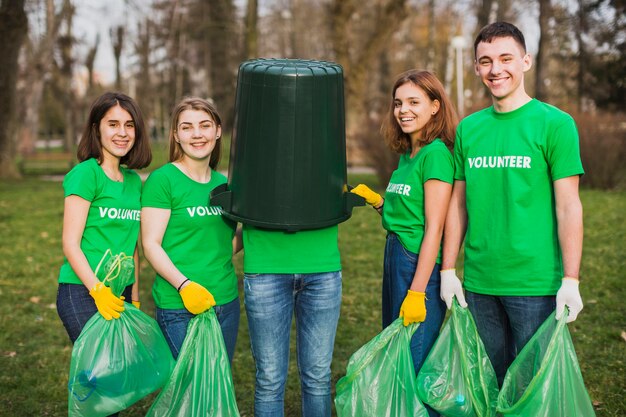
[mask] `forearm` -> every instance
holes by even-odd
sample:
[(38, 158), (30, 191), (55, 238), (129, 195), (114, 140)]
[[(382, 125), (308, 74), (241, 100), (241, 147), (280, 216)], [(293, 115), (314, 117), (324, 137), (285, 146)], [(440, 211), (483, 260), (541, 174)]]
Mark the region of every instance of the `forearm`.
[(571, 176), (554, 181), (554, 187), (559, 243), (562, 257), (564, 273), (564, 277), (578, 278), (581, 258), (582, 254), (583, 236), (583, 211), (578, 192), (579, 176)]
[(148, 242), (144, 240), (143, 249), (144, 247), (144, 254), (156, 272), (166, 280), (175, 288), (177, 288), (187, 280), (187, 277), (181, 273), (171, 260), (161, 245), (155, 242)]
[(64, 255), (65, 255), (72, 269), (88, 290), (90, 290), (99, 282), (100, 282), (91, 267), (86, 257), (82, 251), (79, 245), (63, 243)]
[(443, 230), (443, 226), (433, 230), (433, 228), (426, 228), (419, 254), (418, 261), (414, 277), (410, 288), (412, 291), (425, 292), (428, 283), (436, 262), (440, 247)]
[(465, 197), (465, 183), (457, 181), (455, 184), (446, 218), (443, 236), (442, 263), (442, 270), (453, 269), (456, 267), (456, 262), (467, 228), (467, 213)]
[(558, 235), (562, 256), (564, 277), (579, 278), (579, 272), (582, 253), (583, 237), (582, 205), (578, 201), (578, 204), (570, 204), (557, 212), (558, 226)]
[(139, 301), (139, 287), (140, 265), (140, 260), (139, 256), (138, 247), (136, 247), (133, 255), (134, 261), (135, 271), (134, 269), (135, 275), (135, 280), (132, 287), (132, 300), (135, 301)]
[(233, 256), (235, 255), (243, 249), (243, 243), (242, 228), (240, 225), (236, 230), (235, 235), (232, 241), (233, 249)]

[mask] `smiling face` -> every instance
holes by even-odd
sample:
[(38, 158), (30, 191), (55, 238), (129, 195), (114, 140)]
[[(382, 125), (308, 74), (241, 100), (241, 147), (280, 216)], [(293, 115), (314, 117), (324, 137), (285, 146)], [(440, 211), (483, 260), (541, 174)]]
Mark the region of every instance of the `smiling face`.
[(412, 143), (422, 138), (422, 130), (431, 119), (434, 114), (439, 110), (440, 104), (438, 100), (431, 100), (424, 91), (423, 89), (410, 82), (407, 82), (396, 89), (394, 96), (394, 115), (397, 122), (403, 132), (410, 136)]
[(531, 68), (531, 57), (524, 51), (523, 47), (512, 38), (507, 36), (494, 38), (489, 42), (479, 42), (476, 48), (475, 72), (490, 91), (494, 104), (502, 104), (511, 109), (517, 108), (528, 99), (524, 86), (524, 73)]
[(185, 158), (189, 158), (197, 160), (209, 159), (215, 147), (217, 138), (221, 135), (221, 126), (217, 125), (210, 115), (206, 111), (189, 109), (181, 112), (178, 119), (175, 136), (176, 141), (179, 143)]
[(101, 120), (99, 124), (100, 139), (102, 147), (102, 155), (104, 160), (116, 159), (120, 159), (128, 153), (132, 148), (135, 142), (135, 123), (130, 113), (117, 104), (109, 109)]

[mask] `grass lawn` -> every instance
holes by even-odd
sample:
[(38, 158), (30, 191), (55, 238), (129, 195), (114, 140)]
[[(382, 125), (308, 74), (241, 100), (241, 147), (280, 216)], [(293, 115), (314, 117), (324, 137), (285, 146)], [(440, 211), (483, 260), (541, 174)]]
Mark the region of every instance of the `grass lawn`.
[[(67, 416), (67, 383), (71, 345), (55, 310), (56, 286), (58, 270), (62, 262), (61, 233), (63, 202), (61, 183), (32, 179), (13, 182), (0, 182), (0, 336), (0, 416)], [(599, 416), (626, 416), (626, 341), (623, 333), (626, 329), (626, 295), (622, 274), (625, 269), (626, 227), (623, 220), (626, 209), (626, 192), (604, 192), (585, 190), (581, 193), (585, 210), (585, 248), (583, 257), (581, 290), (585, 307), (578, 320), (569, 325), (576, 348), (585, 381)], [(370, 207), (355, 209), (353, 217), (339, 227), (344, 279), (343, 302), (333, 364), (333, 386), (344, 373), (349, 356), (380, 331), (380, 288), (384, 235), (379, 216)], [(254, 367), (250, 352), (246, 318), (242, 307), (242, 319), (233, 370), (237, 399), (242, 416), (252, 416), (254, 384)], [(299, 386), (293, 352), (286, 396), (286, 416), (299, 416)], [(154, 306), (150, 293), (153, 272), (143, 259), (141, 279), (142, 310), (153, 316)], [(122, 416), (144, 416), (154, 396), (150, 396), (125, 411)], [(352, 185), (362, 181), (374, 184), (373, 176), (351, 177)], [(238, 273), (241, 277), (242, 258), (240, 254), (235, 259)]]

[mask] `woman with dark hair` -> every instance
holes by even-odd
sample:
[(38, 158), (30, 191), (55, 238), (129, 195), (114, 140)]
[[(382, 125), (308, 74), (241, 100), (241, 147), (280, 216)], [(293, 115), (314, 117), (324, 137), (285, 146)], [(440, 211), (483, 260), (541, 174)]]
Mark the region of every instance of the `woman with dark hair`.
[[(133, 99), (123, 94), (108, 92), (97, 98), (92, 105), (87, 123), (78, 146), (77, 157), (80, 162), (65, 177), (63, 184), (65, 198), (62, 241), (65, 258), (58, 277), (57, 311), (72, 342), (76, 341), (88, 320), (98, 311), (106, 320), (120, 317), (120, 312), (124, 310), (124, 299), (130, 300), (139, 308), (138, 273), (139, 266), (137, 246), (140, 223), (140, 212), (141, 178), (132, 169), (147, 167), (152, 157), (141, 111)], [(134, 255), (135, 283), (125, 289), (122, 297), (117, 297), (100, 281), (95, 272), (107, 249), (114, 255), (121, 253)]]
[(235, 236), (236, 224), (222, 216), (221, 207), (208, 206), (209, 194), (216, 187), (226, 182), (226, 177), (215, 170), (220, 158), (221, 136), (222, 132), (220, 116), (212, 104), (201, 98), (185, 98), (175, 108), (172, 115), (169, 137), (169, 163), (154, 171), (146, 181), (142, 196), (142, 242), (145, 255), (157, 273), (152, 292), (157, 306), (156, 317), (174, 357), (177, 358), (187, 332), (187, 325), (193, 317), (213, 307), (219, 321), (229, 359), (232, 362), (237, 337), (240, 314), (238, 296), (237, 280), (232, 262), (232, 255), (241, 249), (240, 238)]
[[(411, 348), (414, 369), (418, 372), (436, 339), (445, 315), (446, 305), (440, 298), (440, 278), (441, 244), (444, 223), (451, 194), (453, 178), (453, 161), (450, 149), (453, 145), (458, 119), (440, 81), (429, 71), (410, 70), (400, 75), (396, 80), (392, 90), (390, 107), (381, 129), (383, 135), (389, 147), (400, 155), (399, 166), (392, 174), (384, 198), (361, 183), (351, 191), (361, 196), (381, 214), (383, 227), (388, 231), (385, 249), (382, 300), (383, 327), (388, 327), (398, 316), (403, 317), (404, 326), (418, 322), (422, 323), (412, 337)], [(431, 415), (436, 415), (430, 408)]]

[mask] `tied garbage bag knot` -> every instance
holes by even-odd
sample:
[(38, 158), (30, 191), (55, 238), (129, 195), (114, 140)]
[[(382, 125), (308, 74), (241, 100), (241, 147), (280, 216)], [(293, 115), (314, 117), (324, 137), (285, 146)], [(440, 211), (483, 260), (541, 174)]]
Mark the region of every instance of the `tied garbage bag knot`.
[[(68, 405), (69, 417), (92, 417), (107, 416), (125, 409), (147, 395), (163, 386), (174, 366), (174, 361), (166, 341), (156, 321), (128, 302), (119, 319), (106, 321), (97, 311), (86, 323), (72, 350), (68, 386)], [(98, 278), (118, 296), (122, 294), (124, 288), (134, 281), (134, 259), (122, 253), (114, 255), (107, 249), (95, 271)]]
[(416, 378), (412, 361), (410, 349), (411, 337), (419, 325), (415, 323), (405, 327), (402, 318), (398, 318), (380, 333), (351, 356), (347, 368), (346, 375), (337, 382), (335, 404), (338, 417), (429, 417), (427, 412), (417, 395)]
[(513, 362), (507, 371), (498, 399), (497, 410), (503, 416), (526, 417), (594, 417), (595, 413), (591, 400), (584, 384), (577, 357), (566, 322), (568, 314), (564, 314), (557, 322), (554, 311), (538, 329)]
[(122, 252), (113, 256), (111, 249), (107, 249), (96, 267), (95, 274), (102, 283), (111, 288), (112, 293), (119, 297), (123, 292), (126, 287), (134, 282), (134, 258)]
[(418, 392), (421, 400), (443, 415), (453, 417), (495, 417), (498, 389), (495, 372), (489, 360), (469, 309), (460, 307), (455, 297), (453, 302), (450, 315), (418, 374)]

